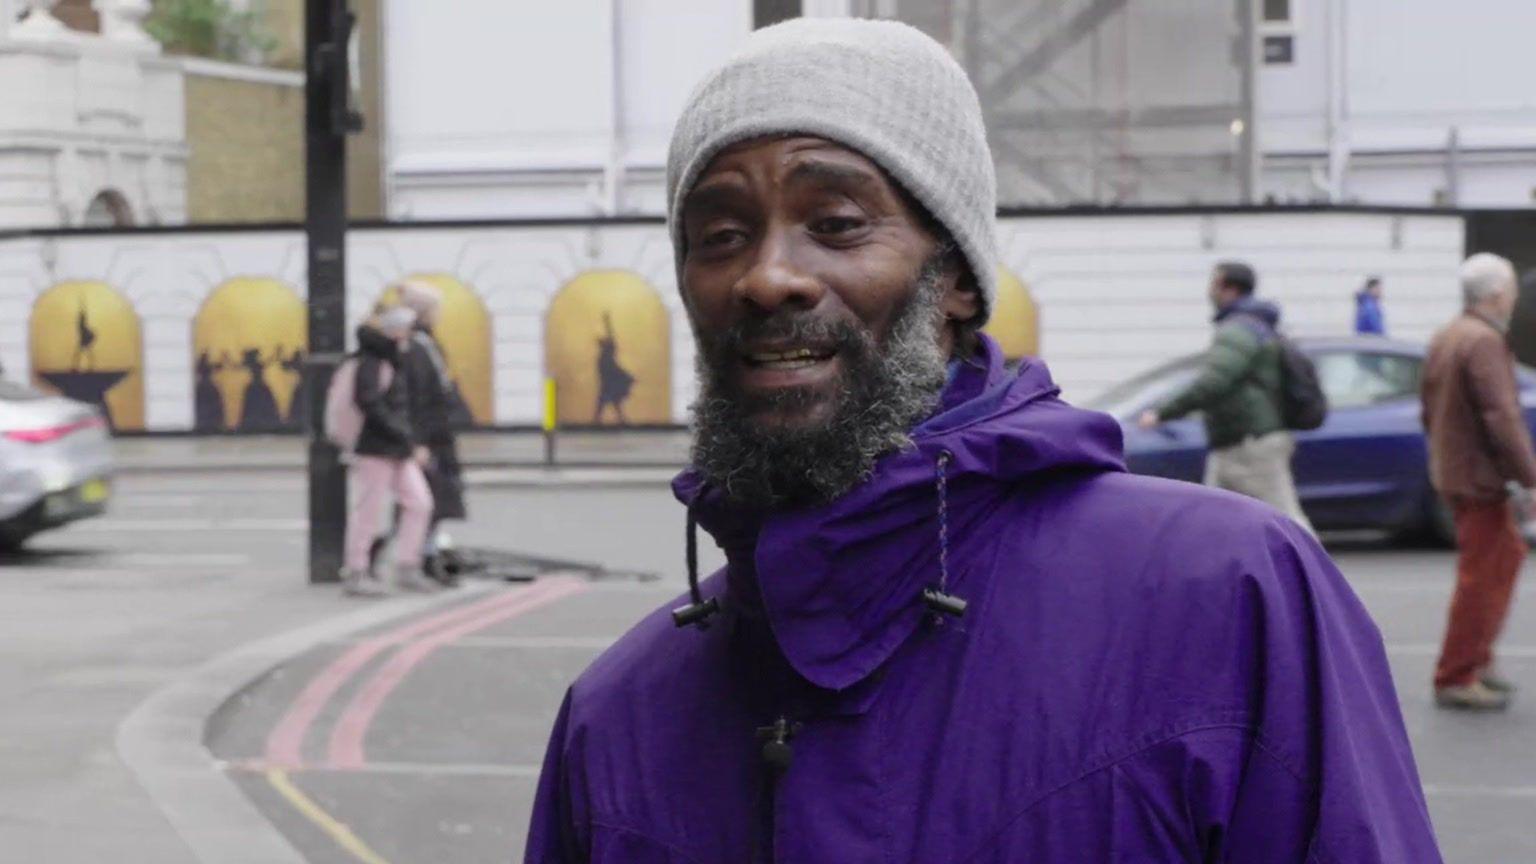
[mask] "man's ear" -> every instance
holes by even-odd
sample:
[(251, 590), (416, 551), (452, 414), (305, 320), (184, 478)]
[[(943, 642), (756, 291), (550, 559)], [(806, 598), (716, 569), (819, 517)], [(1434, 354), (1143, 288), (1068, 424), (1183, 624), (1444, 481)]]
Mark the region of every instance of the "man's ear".
[(980, 295), (975, 279), (965, 259), (956, 253), (948, 256), (940, 304), (941, 311), (947, 320), (959, 322), (969, 321), (979, 315), (982, 307)]

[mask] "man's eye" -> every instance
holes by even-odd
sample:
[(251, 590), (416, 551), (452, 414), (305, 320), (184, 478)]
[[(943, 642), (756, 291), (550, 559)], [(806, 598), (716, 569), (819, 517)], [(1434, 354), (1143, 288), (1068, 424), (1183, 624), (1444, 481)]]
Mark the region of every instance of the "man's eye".
[(717, 248), (734, 244), (742, 240), (746, 236), (742, 230), (731, 228), (733, 229), (720, 229), (706, 232), (701, 240), (701, 245), (707, 248)]
[(811, 227), (816, 234), (830, 235), (844, 234), (858, 229), (864, 225), (863, 220), (851, 217), (836, 216), (823, 218), (815, 221)]

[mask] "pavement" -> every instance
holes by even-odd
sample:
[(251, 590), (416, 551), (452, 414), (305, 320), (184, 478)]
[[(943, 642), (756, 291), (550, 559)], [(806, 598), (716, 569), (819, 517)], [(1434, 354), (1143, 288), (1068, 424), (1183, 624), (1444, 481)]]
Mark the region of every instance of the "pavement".
[[(139, 468), (121, 476), (110, 515), (37, 538), (32, 550), (0, 561), (0, 792), (0, 860), (51, 862), (142, 861), (157, 864), (500, 862), (519, 859), (533, 787), (550, 723), (569, 680), (634, 620), (680, 592), (683, 519), (666, 486), (662, 449), (614, 442), (605, 445), (632, 458), (628, 468), (546, 469), (485, 463), (471, 472), (471, 520), (455, 533), (460, 544), (508, 549), (565, 562), (531, 584), (480, 583), (435, 597), (350, 602), (333, 587), (304, 584), (304, 477), (296, 466), (153, 468), (154, 460), (192, 459), (230, 442), (146, 442)], [(1464, 715), (1434, 709), (1427, 686), (1451, 584), (1451, 554), (1350, 543), (1335, 545), (1335, 556), (1382, 629), (1446, 861), (1530, 864), (1536, 854), (1536, 703), (1527, 697), (1504, 715)], [(1501, 650), (1505, 673), (1528, 694), (1536, 693), (1536, 603), (1517, 604)], [(657, 581), (579, 579), (576, 564), (655, 574)], [(717, 566), (718, 552), (705, 543), (703, 567)]]
[[(553, 436), (553, 454), (549, 450), (545, 435), (536, 431), (474, 431), (459, 436), (460, 460), (469, 468), (494, 469), (519, 468), (608, 469), (675, 468), (687, 462), (688, 436), (686, 430), (667, 428), (626, 430), (600, 429), (558, 430)], [(119, 472), (131, 474), (201, 473), (211, 471), (252, 471), (297, 470), (306, 467), (308, 439), (300, 434), (278, 435), (181, 436), (171, 435), (118, 438), (115, 448)]]

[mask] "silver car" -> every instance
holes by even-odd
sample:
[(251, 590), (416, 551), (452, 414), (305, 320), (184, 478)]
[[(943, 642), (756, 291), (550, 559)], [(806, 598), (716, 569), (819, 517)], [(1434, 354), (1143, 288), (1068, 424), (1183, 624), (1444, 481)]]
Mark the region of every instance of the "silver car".
[(110, 495), (113, 460), (108, 426), (101, 412), (88, 404), (40, 392), (0, 378), (0, 549), (14, 548), (39, 531), (103, 513)]

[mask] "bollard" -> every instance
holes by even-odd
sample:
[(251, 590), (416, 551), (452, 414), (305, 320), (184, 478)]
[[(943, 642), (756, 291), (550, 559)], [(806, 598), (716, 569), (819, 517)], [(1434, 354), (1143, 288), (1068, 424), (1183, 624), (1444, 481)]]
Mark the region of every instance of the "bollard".
[(556, 459), (557, 403), (556, 382), (552, 377), (544, 379), (542, 429), (544, 440), (544, 463), (546, 467), (554, 467)]

